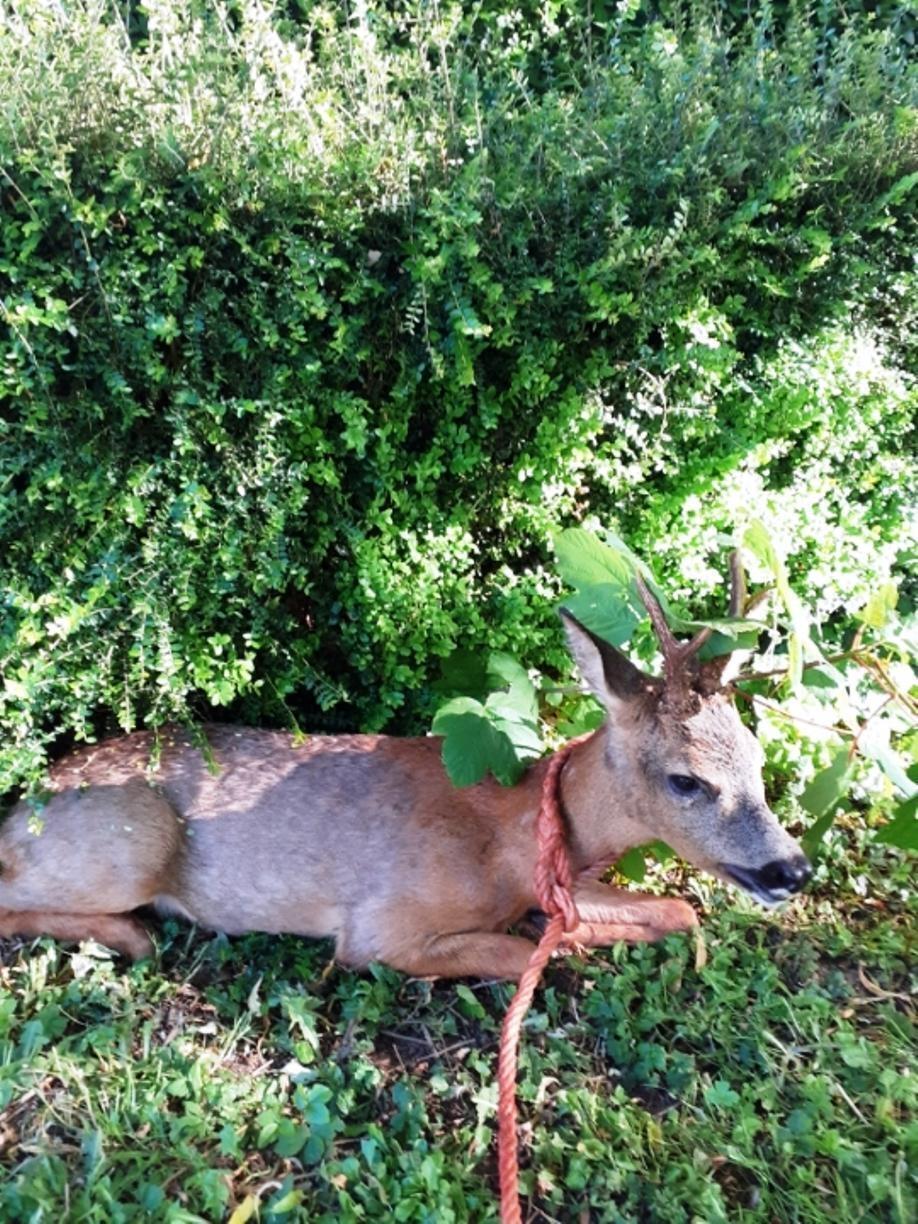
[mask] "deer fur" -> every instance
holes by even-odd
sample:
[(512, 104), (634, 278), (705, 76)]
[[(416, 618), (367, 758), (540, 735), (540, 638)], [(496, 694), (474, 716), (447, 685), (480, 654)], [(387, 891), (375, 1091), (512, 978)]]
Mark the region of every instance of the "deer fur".
[[(534, 947), (529, 939), (508, 932), (537, 905), (532, 885), (537, 850), (534, 829), (546, 761), (535, 763), (512, 789), (489, 779), (469, 788), (453, 788), (442, 765), (438, 739), (351, 735), (310, 737), (303, 742), (284, 732), (213, 725), (205, 729), (213, 762), (180, 730), (135, 733), (76, 751), (52, 768), (50, 798), (38, 815), (22, 801), (0, 828), (0, 934), (97, 940), (136, 959), (152, 952), (151, 940), (133, 911), (147, 906), (229, 934), (259, 931), (334, 938), (338, 960), (356, 968), (378, 960), (411, 974), (519, 979)], [(582, 925), (569, 936), (573, 944), (596, 946), (620, 940), (649, 941), (696, 926), (695, 911), (684, 901), (613, 888), (595, 878), (628, 848), (661, 838), (697, 867), (733, 881), (769, 905), (800, 888), (810, 871), (797, 845), (782, 829), (764, 801), (759, 744), (738, 717), (728, 691), (712, 686), (710, 670), (689, 675), (686, 655), (663, 681), (644, 675), (622, 655), (565, 615), (569, 645), (589, 686), (607, 708), (606, 725), (574, 749), (559, 779)]]

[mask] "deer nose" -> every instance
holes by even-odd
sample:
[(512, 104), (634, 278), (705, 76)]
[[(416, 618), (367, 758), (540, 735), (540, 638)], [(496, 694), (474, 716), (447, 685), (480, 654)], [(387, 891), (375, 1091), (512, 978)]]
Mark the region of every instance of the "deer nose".
[(804, 855), (797, 855), (792, 858), (771, 861), (762, 867), (751, 872), (757, 885), (767, 893), (785, 893), (789, 895), (798, 892), (806, 883), (812, 875), (812, 866)]

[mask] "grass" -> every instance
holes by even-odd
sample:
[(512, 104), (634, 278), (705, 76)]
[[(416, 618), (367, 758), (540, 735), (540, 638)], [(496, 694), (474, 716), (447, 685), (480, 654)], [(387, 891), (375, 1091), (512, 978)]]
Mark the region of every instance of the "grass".
[[(125, 969), (93, 945), (70, 951), (50, 943), (6, 944), (0, 999), (0, 1217), (7, 1221), (390, 1220), (443, 1222), (496, 1219), (494, 1130), (496, 1040), (509, 986), (412, 980), (382, 968), (360, 975), (333, 967), (328, 944), (258, 935), (230, 942), (174, 924), (163, 927), (157, 960)], [(834, 832), (813, 892), (781, 915), (764, 915), (688, 874), (677, 883), (704, 903), (707, 964), (696, 971), (694, 947), (677, 937), (654, 947), (620, 948), (553, 965), (526, 1027), (520, 1078), (524, 1187), (533, 1221), (908, 1221), (913, 1204), (906, 1146), (914, 1140), (914, 1046), (907, 987), (910, 909), (907, 861), (843, 826)]]

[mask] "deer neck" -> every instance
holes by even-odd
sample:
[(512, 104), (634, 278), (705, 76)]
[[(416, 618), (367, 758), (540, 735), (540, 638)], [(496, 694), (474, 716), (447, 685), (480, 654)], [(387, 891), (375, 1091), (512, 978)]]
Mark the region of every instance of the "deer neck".
[(630, 848), (652, 840), (655, 835), (645, 822), (637, 780), (617, 756), (606, 729), (602, 728), (573, 750), (561, 773), (560, 783), (562, 807), (567, 824), (569, 851), (574, 874), (597, 874)]

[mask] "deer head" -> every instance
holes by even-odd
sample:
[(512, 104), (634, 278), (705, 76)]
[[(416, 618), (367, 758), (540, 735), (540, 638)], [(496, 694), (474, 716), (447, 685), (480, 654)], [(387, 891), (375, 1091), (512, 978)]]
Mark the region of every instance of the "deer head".
[[(604, 776), (596, 786), (604, 801), (594, 806), (592, 820), (615, 821), (616, 812), (645, 829), (649, 839), (661, 838), (692, 864), (740, 887), (765, 906), (777, 905), (802, 888), (812, 871), (796, 842), (784, 831), (766, 803), (761, 770), (764, 755), (757, 740), (740, 719), (724, 677), (726, 657), (700, 663), (697, 653), (711, 632), (704, 628), (688, 642), (679, 643), (669, 628), (660, 606), (640, 577), (638, 587), (659, 641), (664, 663), (663, 677), (648, 676), (611, 645), (596, 637), (564, 610), (562, 615), (572, 653), (588, 685), (606, 708)], [(730, 614), (742, 616), (746, 604), (739, 561), (734, 557)], [(593, 826), (586, 837), (591, 844), (599, 845), (600, 830)]]

